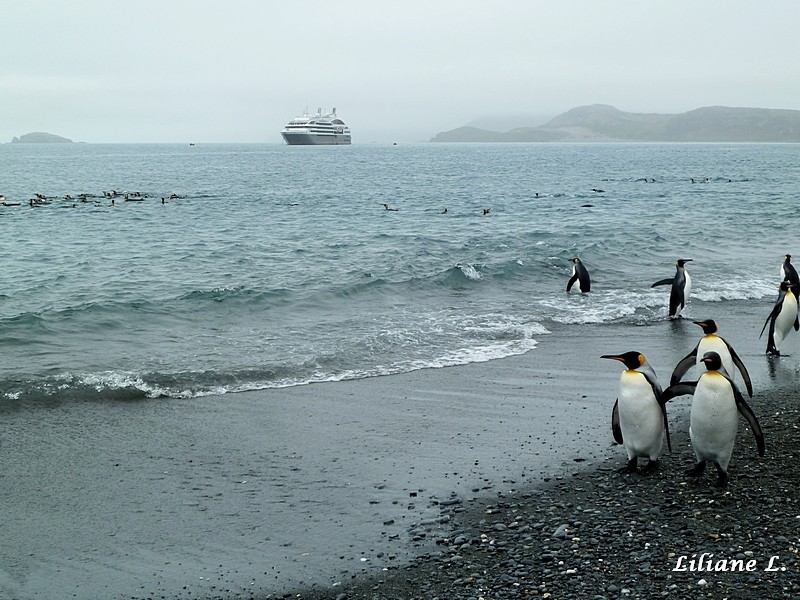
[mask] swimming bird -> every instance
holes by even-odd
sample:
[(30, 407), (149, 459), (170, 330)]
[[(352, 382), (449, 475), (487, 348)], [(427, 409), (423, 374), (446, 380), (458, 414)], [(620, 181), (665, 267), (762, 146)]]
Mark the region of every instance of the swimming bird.
[(662, 390), (654, 370), (646, 360), (642, 353), (631, 351), (617, 355), (603, 355), (604, 358), (622, 362), (626, 368), (620, 376), (618, 397), (612, 410), (612, 433), (616, 442), (625, 446), (629, 461), (623, 471), (630, 473), (637, 472), (637, 457), (647, 457), (649, 461), (644, 472), (652, 472), (657, 469), (663, 449), (665, 437), (671, 452), (666, 408), (662, 398)]
[(491, 209), (492, 208), (484, 208), (482, 214), (484, 215), (488, 215), (490, 213)]
[(567, 284), (566, 292), (569, 292), (574, 283), (578, 280), (581, 293), (587, 293), (590, 291), (591, 283), (589, 273), (579, 258), (575, 257), (570, 260), (573, 264), (572, 274)]
[(704, 354), (701, 360), (706, 366), (707, 371), (701, 375), (697, 382), (681, 383), (664, 390), (663, 397), (668, 401), (671, 397), (692, 393), (692, 403), (690, 415), (690, 439), (698, 463), (685, 473), (698, 479), (704, 474), (707, 461), (713, 462), (717, 470), (717, 487), (725, 487), (728, 482), (728, 468), (738, 428), (738, 414), (742, 415), (748, 423), (755, 438), (759, 456), (764, 456), (765, 452), (764, 436), (758, 420), (722, 364), (722, 359), (717, 352), (711, 351)]
[(389, 207), (389, 205), (385, 203), (381, 204), (383, 205), (386, 211), (398, 211), (398, 209)]
[(732, 346), (720, 336), (716, 335), (718, 328), (714, 320), (709, 320), (692, 322), (702, 328), (704, 335), (693, 350), (680, 361), (673, 371), (670, 381), (670, 386), (679, 383), (684, 374), (693, 366), (701, 366), (703, 357), (707, 352), (714, 351), (719, 354), (726, 371), (733, 379), (734, 367), (738, 369), (744, 381), (749, 397), (753, 395), (752, 385), (749, 374), (744, 364)]
[(768, 343), (766, 353), (776, 356), (780, 356), (780, 345), (793, 327), (795, 331), (800, 330), (800, 320), (798, 320), (798, 302), (797, 298), (798, 286), (787, 281), (782, 281), (779, 286), (779, 297), (760, 332), (760, 338), (769, 323)]
[(797, 272), (791, 262), (791, 255), (787, 253), (781, 266), (781, 275), (782, 281), (787, 281), (800, 287), (800, 279)]
[(679, 317), (681, 311), (684, 307), (690, 296), (692, 284), (689, 274), (685, 267), (686, 262), (692, 261), (692, 259), (680, 259), (676, 261), (676, 272), (674, 277), (660, 280), (652, 284), (650, 288), (665, 285), (671, 285), (669, 312), (669, 317)]

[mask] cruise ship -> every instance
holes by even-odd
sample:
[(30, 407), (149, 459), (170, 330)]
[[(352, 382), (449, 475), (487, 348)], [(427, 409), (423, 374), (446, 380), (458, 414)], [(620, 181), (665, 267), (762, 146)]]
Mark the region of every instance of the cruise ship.
[(309, 116), (306, 110), (302, 117), (297, 117), (289, 121), (280, 133), (287, 144), (292, 145), (351, 145), (351, 137), (350, 130), (341, 119), (337, 117), (335, 107), (331, 113), (323, 115), (321, 107), (314, 116)]

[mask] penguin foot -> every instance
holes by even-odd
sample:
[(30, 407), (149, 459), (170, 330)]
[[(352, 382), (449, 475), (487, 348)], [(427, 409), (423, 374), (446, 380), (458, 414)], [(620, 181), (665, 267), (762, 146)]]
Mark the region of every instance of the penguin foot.
[(779, 356), (781, 355), (779, 350), (778, 349), (773, 347), (770, 347), (766, 349), (766, 354), (768, 354), (772, 356)]
[(637, 472), (637, 458), (633, 458), (628, 461), (625, 467), (618, 469), (618, 473), (626, 473), (631, 474)]
[(659, 469), (660, 463), (658, 459), (654, 460), (650, 460), (643, 470), (643, 474), (647, 474), (648, 475), (654, 473)]
[(728, 473), (724, 471), (720, 465), (715, 463), (716, 468), (717, 470), (718, 478), (715, 484), (716, 488), (723, 488), (727, 487), (728, 480), (729, 478)]
[(685, 471), (685, 474), (695, 477), (700, 478), (703, 474), (705, 470), (706, 466), (705, 461), (700, 461), (692, 468)]

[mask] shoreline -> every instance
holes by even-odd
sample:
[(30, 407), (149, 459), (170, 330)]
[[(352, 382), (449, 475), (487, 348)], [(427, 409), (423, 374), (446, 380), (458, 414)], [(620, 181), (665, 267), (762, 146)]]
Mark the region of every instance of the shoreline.
[[(530, 535), (538, 522), (547, 530), (551, 523), (535, 510), (527, 521), (507, 519), (514, 511), (533, 510), (549, 489), (563, 505), (579, 480), (585, 494), (600, 493), (615, 507), (654, 481), (684, 487), (674, 476), (677, 452), (685, 450), (689, 401), (675, 399), (668, 407), (675, 452), (660, 472), (621, 495), (615, 470), (624, 464), (624, 450), (613, 444), (609, 421), (621, 368), (599, 355), (634, 349), (644, 352), (665, 384), (669, 371), (699, 340), (699, 328), (684, 320), (640, 326), (616, 325), (565, 327), (543, 337), (534, 351), (498, 360), (367, 379), (325, 383), (198, 399), (68, 403), (5, 408), (2, 445), (7, 457), (0, 475), (0, 501), (6, 508), (5, 545), (0, 548), (0, 599), (37, 600), (69, 595), (83, 600), (162, 597), (172, 600), (270, 598), (312, 593), (335, 598), (359, 582), (406, 572), (455, 573), (454, 566), (479, 564), (466, 548), (501, 548), (504, 534)], [(757, 307), (739, 312), (733, 326), (720, 325), (747, 365), (756, 391), (750, 403), (765, 429), (768, 462), (775, 458), (764, 411), (774, 390), (792, 385), (797, 375), (796, 358), (764, 358), (762, 345), (741, 341), (759, 338)], [(465, 537), (452, 561), (438, 556), (460, 529)], [(533, 573), (539, 559), (526, 551), (512, 559)], [(524, 568), (507, 571), (494, 556), (485, 569), (512, 577)], [(608, 529), (595, 535), (595, 552), (619, 534)], [(736, 452), (750, 442), (741, 430)], [(480, 539), (483, 519), (494, 527)], [(572, 516), (555, 513), (568, 528)], [(591, 480), (598, 467), (605, 480)], [(572, 520), (586, 521), (582, 508)], [(454, 598), (445, 586), (441, 598)], [(460, 579), (478, 580), (471, 571)]]
[(800, 443), (800, 408), (794, 404), (797, 389), (786, 385), (759, 395), (760, 419), (767, 441), (767, 455), (759, 459), (752, 436), (742, 419), (730, 468), (731, 480), (727, 488), (716, 489), (713, 468), (697, 483), (683, 472), (695, 463), (686, 431), (674, 436), (674, 450), (663, 457), (661, 468), (653, 475), (619, 473), (625, 462), (624, 451), (613, 464), (606, 463), (509, 492), (474, 499), (449, 521), (449, 530), (437, 534), (434, 548), (406, 565), (347, 580), (336, 585), (307, 587), (279, 597), (306, 600), (391, 600), (402, 598), (465, 600), (469, 598), (687, 598), (797, 598), (800, 594), (800, 501), (795, 496), (799, 476), (794, 471)]

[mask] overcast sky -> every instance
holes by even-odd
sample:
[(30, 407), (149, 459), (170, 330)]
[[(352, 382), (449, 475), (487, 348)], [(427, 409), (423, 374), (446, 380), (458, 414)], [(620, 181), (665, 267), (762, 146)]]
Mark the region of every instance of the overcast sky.
[(526, 115), (517, 125), (534, 125), (576, 106), (603, 102), (631, 112), (681, 112), (708, 105), (800, 109), (800, 0), (488, 0), (2, 0), (0, 7), (0, 142), (37, 130), (87, 142), (281, 142), (279, 131), (292, 116), (334, 107), (352, 129), (354, 143), (427, 141), (437, 133), (495, 116)]

